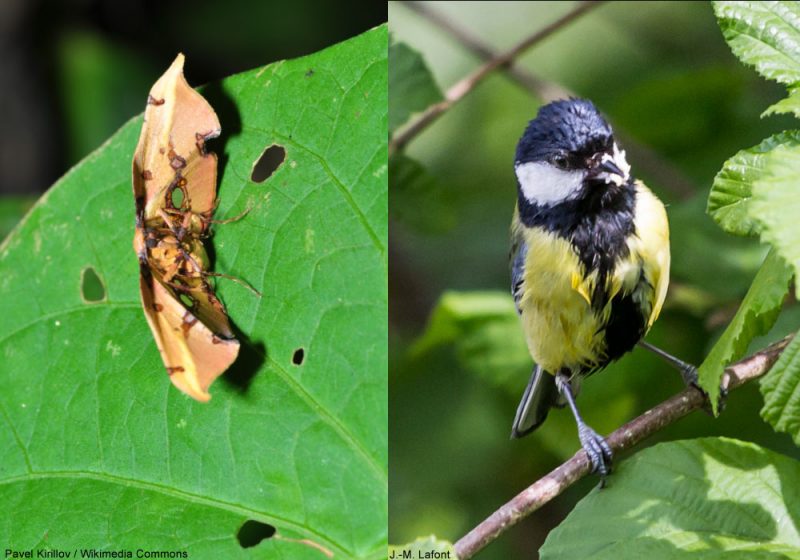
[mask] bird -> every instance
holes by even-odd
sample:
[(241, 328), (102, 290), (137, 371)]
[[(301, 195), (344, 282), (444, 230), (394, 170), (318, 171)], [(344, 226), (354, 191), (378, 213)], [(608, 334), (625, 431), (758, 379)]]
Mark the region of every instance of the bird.
[(542, 425), (551, 407), (569, 406), (577, 424), (579, 440), (589, 459), (591, 471), (599, 474), (601, 488), (612, 468), (612, 450), (605, 439), (584, 422), (576, 403), (581, 381), (629, 352), (638, 344), (658, 354), (680, 370), (685, 383), (697, 385), (697, 368), (642, 340), (660, 313), (668, 289), (670, 261), (669, 226), (664, 204), (640, 181), (636, 180), (609, 123), (590, 100), (571, 98), (546, 103), (528, 124), (516, 148), (514, 167), (517, 184), (517, 201), (511, 225), (511, 290), (530, 354), (535, 365), (516, 412), (512, 427), (512, 438), (521, 438)]

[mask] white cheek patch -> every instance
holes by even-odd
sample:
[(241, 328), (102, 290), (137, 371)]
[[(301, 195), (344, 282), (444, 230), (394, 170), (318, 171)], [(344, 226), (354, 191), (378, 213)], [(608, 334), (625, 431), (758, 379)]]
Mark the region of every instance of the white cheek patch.
[(559, 169), (548, 163), (542, 162), (529, 162), (516, 165), (515, 170), (523, 195), (529, 202), (541, 205), (552, 205), (575, 198), (579, 195), (586, 173), (582, 171), (568, 171)]

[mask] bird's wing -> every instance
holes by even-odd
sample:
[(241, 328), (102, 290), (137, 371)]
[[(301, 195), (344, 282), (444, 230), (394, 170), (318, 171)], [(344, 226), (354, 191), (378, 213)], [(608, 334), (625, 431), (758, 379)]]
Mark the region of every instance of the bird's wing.
[(643, 273), (653, 287), (654, 291), (654, 299), (652, 303), (652, 309), (646, 325), (648, 330), (660, 313), (666, 294), (669, 282), (670, 260), (669, 229), (665, 208), (658, 198), (641, 182), (636, 182), (637, 196), (636, 230), (641, 241), (640, 250), (640, 255), (644, 264)]
[(516, 219), (512, 229), (511, 239), (512, 243), (510, 255), (511, 283), (511, 292), (513, 296), (517, 312), (521, 313), (520, 306), (520, 302), (522, 295), (522, 285), (524, 277), (524, 266), (528, 248)]

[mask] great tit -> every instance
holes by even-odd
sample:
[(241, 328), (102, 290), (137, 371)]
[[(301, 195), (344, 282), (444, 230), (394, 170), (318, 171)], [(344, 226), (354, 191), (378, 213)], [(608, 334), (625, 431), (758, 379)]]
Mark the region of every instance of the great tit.
[[(512, 223), (511, 290), (535, 367), (517, 410), (511, 437), (521, 437), (540, 427), (551, 407), (569, 405), (577, 423), (579, 438), (594, 471), (601, 475), (601, 485), (611, 468), (612, 452), (606, 441), (583, 421), (575, 402), (581, 379), (598, 371), (631, 350), (644, 336), (658, 316), (667, 292), (670, 262), (669, 231), (664, 205), (642, 182), (633, 179), (625, 154), (616, 141), (612, 129), (589, 100), (571, 99), (548, 103), (528, 125), (516, 148), (517, 203)], [(696, 368), (642, 342), (681, 370), (686, 383), (696, 383)]]

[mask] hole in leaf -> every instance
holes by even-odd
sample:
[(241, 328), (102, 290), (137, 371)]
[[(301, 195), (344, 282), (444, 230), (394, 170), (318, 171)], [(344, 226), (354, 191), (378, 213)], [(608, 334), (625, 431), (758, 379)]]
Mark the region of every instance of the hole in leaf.
[(102, 301), (105, 297), (105, 286), (93, 267), (88, 267), (83, 269), (81, 276), (81, 293), (84, 301), (92, 303)]
[(250, 548), (256, 546), (263, 540), (271, 538), (276, 532), (276, 528), (268, 524), (253, 520), (247, 520), (241, 527), (237, 533), (237, 539), (241, 547), (246, 548)]
[(171, 200), (173, 208), (181, 208), (184, 199), (184, 195), (183, 191), (179, 188), (174, 188), (171, 192)]
[(182, 303), (185, 307), (192, 308), (194, 305), (194, 300), (188, 295), (184, 293), (180, 293), (179, 298)]
[(298, 365), (298, 366), (302, 364), (304, 359), (304, 351), (302, 348), (298, 348), (300, 349), (295, 350), (292, 360), (293, 364)]
[(251, 176), (251, 181), (257, 183), (261, 183), (270, 177), (285, 161), (286, 153), (285, 149), (281, 146), (274, 144), (265, 149), (265, 150), (255, 164)]

